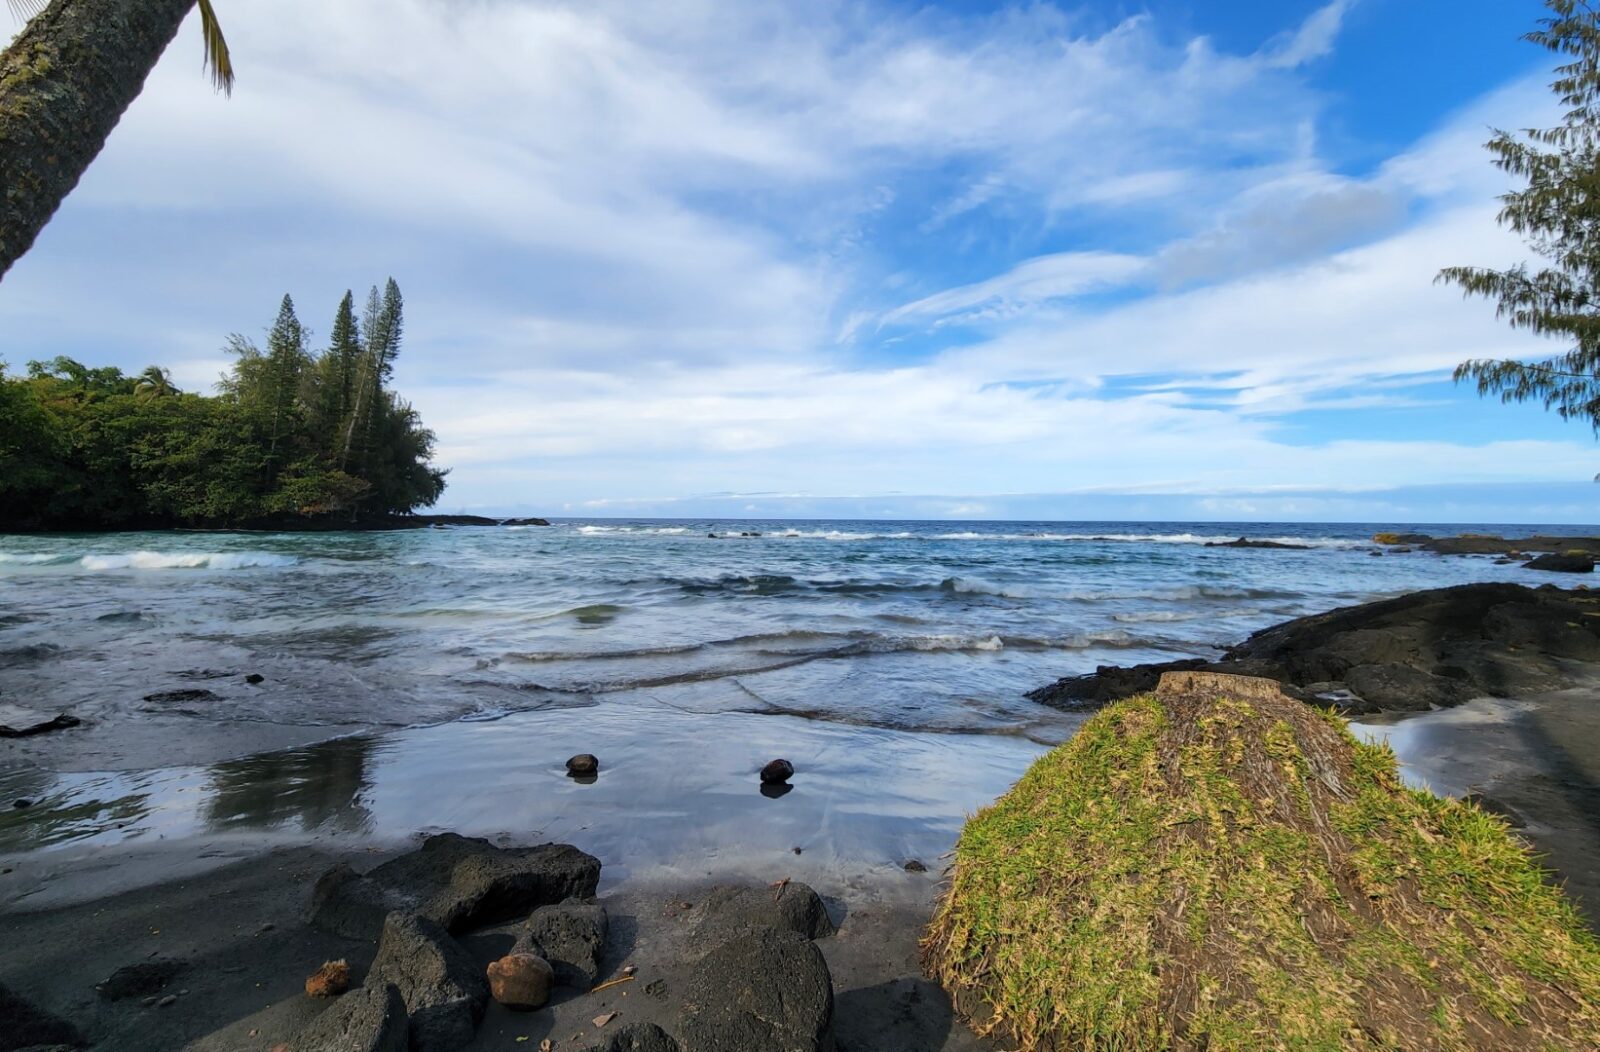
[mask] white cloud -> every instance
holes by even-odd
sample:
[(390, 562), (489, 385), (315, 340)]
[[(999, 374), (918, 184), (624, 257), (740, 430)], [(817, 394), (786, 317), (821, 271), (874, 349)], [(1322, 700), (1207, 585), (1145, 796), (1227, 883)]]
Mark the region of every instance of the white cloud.
[[(15, 362), (62, 352), (134, 367), (163, 360), (190, 386), (211, 378), (225, 333), (265, 324), (285, 288), (319, 330), (343, 289), (396, 275), (407, 292), (409, 331), (398, 382), (439, 435), (455, 506), (543, 499), (594, 509), (629, 493), (994, 493), (1109, 486), (1222, 487), (1592, 475), (1587, 442), (1346, 442), (1286, 446), (1281, 418), (1309, 407), (1396, 407), (1421, 401), (1403, 387), (1467, 357), (1521, 353), (1531, 346), (1431, 279), (1441, 265), (1516, 259), (1520, 246), (1493, 226), (1498, 179), (1479, 147), (1488, 124), (1522, 125), (1544, 114), (1541, 83), (1512, 84), (1364, 178), (1341, 174), (1318, 150), (1319, 98), (1301, 69), (1332, 50), (1350, 3), (1332, 2), (1253, 52), (1227, 55), (1203, 39), (1175, 43), (1146, 15), (1098, 31), (1076, 13), (1042, 3), (975, 18), (857, 3), (675, 3), (395, 0), (234, 0), (224, 14), (241, 80), (231, 101), (205, 90), (193, 26), (187, 28), (61, 214), (0, 288), (1, 354)], [(1068, 232), (1075, 222), (1114, 226), (1115, 250)], [(960, 516), (985, 506), (974, 497), (939, 505)]]

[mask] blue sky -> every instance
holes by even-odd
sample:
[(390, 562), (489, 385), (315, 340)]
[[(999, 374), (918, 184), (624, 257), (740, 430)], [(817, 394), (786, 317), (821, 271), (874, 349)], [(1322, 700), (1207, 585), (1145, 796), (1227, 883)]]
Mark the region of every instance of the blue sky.
[(198, 27), (187, 25), (79, 188), (0, 289), (0, 356), (14, 365), (60, 353), (134, 369), (158, 361), (195, 390), (215, 380), (228, 332), (264, 329), (285, 290), (322, 335), (341, 292), (396, 276), (407, 296), (408, 334), (396, 381), (436, 431), (452, 479), (442, 509), (534, 510), (567, 515), (839, 512), (976, 516), (1299, 518), (1585, 522), (1600, 521), (1599, 451), (1587, 427), (1477, 398), (1447, 381), (1462, 357), (1530, 356), (1560, 350), (1504, 330), (1488, 305), (1432, 283), (1441, 265), (1514, 263), (1526, 254), (1492, 219), (1505, 184), (1480, 147), (1490, 128), (1550, 122), (1549, 56), (1518, 39), (1544, 11), (1533, 0), (1155, 0), (1041, 4), (532, 2), (528, 0), (230, 0), (220, 8), (241, 76), (232, 100), (213, 95), (200, 75)]

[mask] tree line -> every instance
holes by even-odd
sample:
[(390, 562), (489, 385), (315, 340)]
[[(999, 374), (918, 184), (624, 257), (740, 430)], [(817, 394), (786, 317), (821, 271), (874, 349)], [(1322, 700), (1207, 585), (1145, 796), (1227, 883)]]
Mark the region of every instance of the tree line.
[(358, 321), (353, 295), (347, 292), (337, 308), (327, 347), (315, 350), (287, 294), (262, 347), (238, 333), (227, 340), (233, 362), (212, 396), (175, 388), (166, 370), (153, 366), (132, 377), (113, 367), (92, 368), (66, 357), (28, 363), (25, 376), (0, 375), (0, 528), (23, 529), (250, 525), (324, 520), (355, 523), (432, 506), (444, 490), (445, 472), (431, 465), (435, 438), (412, 407), (388, 387), (402, 341), (404, 303), (393, 278), (381, 292), (374, 286)]

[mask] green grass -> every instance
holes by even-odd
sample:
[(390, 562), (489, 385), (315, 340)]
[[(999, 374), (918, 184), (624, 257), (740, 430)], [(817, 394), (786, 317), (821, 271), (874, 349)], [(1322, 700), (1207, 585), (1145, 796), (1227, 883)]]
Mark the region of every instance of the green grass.
[(1136, 697), (1103, 710), (1068, 743), (1039, 760), (1007, 795), (969, 821), (957, 847), (950, 887), (924, 943), (925, 964), (975, 1026), (1025, 1050), (1457, 1048), (1600, 1048), (1600, 949), (1576, 912), (1499, 817), (1403, 786), (1389, 750), (1356, 742), (1339, 719), (1273, 693), (1240, 698), (1190, 693)]

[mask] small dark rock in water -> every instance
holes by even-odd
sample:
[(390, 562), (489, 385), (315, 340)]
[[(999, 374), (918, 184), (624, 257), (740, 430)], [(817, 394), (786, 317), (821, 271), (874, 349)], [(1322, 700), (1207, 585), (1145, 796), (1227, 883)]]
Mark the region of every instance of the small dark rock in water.
[(183, 961), (162, 959), (137, 963), (120, 968), (96, 987), (101, 998), (110, 1001), (116, 1001), (132, 997), (141, 997), (158, 993), (187, 968), (187, 963)]
[(794, 766), (785, 759), (774, 759), (762, 768), (760, 775), (760, 779), (763, 784), (769, 785), (787, 782), (794, 775)]
[(168, 1007), (176, 1003), (178, 996), (169, 994), (159, 999), (156, 1003), (156, 1007)]
[(59, 730), (68, 729), (80, 726), (82, 722), (79, 718), (65, 714), (60, 714), (49, 720), (30, 724), (18, 727), (0, 724), (0, 738), (14, 738), (27, 737)]
[(12, 808), (19, 809), (25, 809), (31, 807), (33, 803), (33, 801), (29, 799), (23, 798), (15, 800)]
[(598, 758), (591, 754), (581, 754), (571, 757), (566, 763), (566, 768), (569, 775), (574, 776), (592, 776), (598, 774), (599, 764)]
[(1370, 557), (1383, 557), (1385, 553), (1380, 550), (1373, 550), (1368, 553)]
[(720, 535), (714, 532), (708, 532), (706, 536), (709, 539), (720, 539)]
[(792, 848), (793, 854), (798, 855), (802, 854), (802, 848), (798, 846)]
[(1593, 573), (1595, 568), (1595, 557), (1585, 553), (1574, 553), (1562, 554), (1552, 553), (1539, 556), (1523, 564), (1525, 568), (1551, 572), (1578, 573)]
[(1305, 545), (1241, 537), (1233, 541), (1225, 542), (1207, 542), (1204, 547), (1290, 550), (1309, 550), (1310, 546)]
[(905, 871), (909, 872), (918, 873), (926, 872), (927, 867), (920, 860), (912, 859), (905, 862), (903, 867)]
[(221, 700), (220, 696), (209, 690), (192, 688), (171, 691), (157, 692), (144, 696), (144, 701), (155, 703), (174, 703)]
[(263, 682), (265, 677), (258, 673), (252, 673), (245, 676), (245, 681), (249, 684), (254, 685)]

